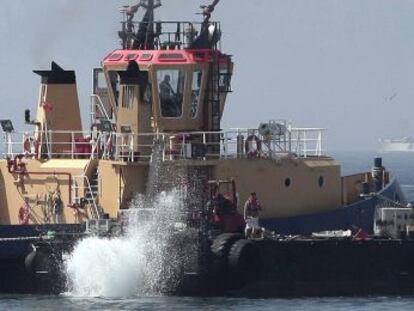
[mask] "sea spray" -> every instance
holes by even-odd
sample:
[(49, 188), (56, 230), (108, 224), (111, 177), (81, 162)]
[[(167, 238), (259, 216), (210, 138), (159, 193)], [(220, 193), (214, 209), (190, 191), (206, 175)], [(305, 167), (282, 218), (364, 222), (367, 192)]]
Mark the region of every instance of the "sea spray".
[(173, 163), (168, 164), (163, 161), (163, 154), (164, 144), (160, 141), (155, 141), (153, 147), (145, 194), (137, 194), (128, 211), (128, 223), (124, 236), (110, 239), (93, 237), (82, 240), (76, 246), (65, 262), (65, 267), (68, 280), (68, 289), (71, 294), (79, 296), (121, 297), (136, 295), (154, 295), (173, 292), (178, 288), (183, 275), (184, 270), (189, 271), (197, 265), (198, 251), (198, 233), (196, 229), (187, 228), (186, 221), (189, 214), (196, 213), (201, 205), (199, 199), (202, 191), (200, 173), (196, 170), (190, 173), (189, 168), (175, 166)]
[[(182, 194), (177, 189), (169, 192), (161, 192), (153, 201), (154, 208), (150, 219), (140, 220), (131, 216), (130, 223), (124, 236), (110, 239), (106, 238), (90, 237), (79, 242), (65, 262), (65, 267), (68, 280), (68, 289), (71, 295), (86, 297), (124, 297), (138, 295), (155, 295), (170, 291), (178, 284), (180, 278), (179, 273), (179, 267), (182, 261), (174, 240), (172, 232), (180, 221), (182, 205)], [(142, 197), (138, 197), (134, 203), (138, 205), (131, 211), (131, 215), (136, 215), (133, 210), (145, 209), (140, 205), (149, 203), (142, 201)]]

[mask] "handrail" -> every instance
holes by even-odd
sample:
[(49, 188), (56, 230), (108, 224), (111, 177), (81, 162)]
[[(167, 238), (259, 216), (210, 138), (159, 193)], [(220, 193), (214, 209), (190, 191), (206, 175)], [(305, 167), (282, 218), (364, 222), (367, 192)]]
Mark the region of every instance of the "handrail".
[(91, 96), (90, 94), (91, 108), (91, 124), (97, 123), (96, 122), (96, 109), (94, 108), (98, 107), (99, 111), (103, 114), (106, 119), (106, 120), (110, 121), (111, 119), (105, 108), (105, 107), (100, 96), (96, 94), (92, 94)]
[[(48, 136), (55, 138), (43, 142), (47, 148), (38, 147), (35, 155), (26, 149), (25, 139), (19, 138), (20, 134), (26, 137), (34, 134), (14, 132), (4, 137), (4, 156), (11, 157), (16, 154), (24, 154), (28, 157), (51, 158), (75, 158), (102, 159), (129, 162), (142, 160), (146, 161), (150, 160), (154, 141), (161, 140), (165, 147), (163, 159), (168, 160), (192, 158), (193, 149), (200, 145), (206, 150), (203, 159), (212, 158), (221, 158), (225, 159), (248, 156), (246, 149), (257, 149), (257, 156), (264, 157), (277, 157), (281, 155), (288, 154), (294, 157), (320, 157), (325, 156), (324, 143), (324, 133), (327, 129), (319, 128), (287, 128), (285, 132), (271, 136), (262, 136), (258, 129), (235, 128), (227, 130), (215, 131), (204, 131), (165, 133), (121, 133), (97, 131), (93, 132), (75, 131), (47, 131)], [(261, 141), (261, 148), (251, 141), (245, 142), (252, 137)], [(40, 154), (43, 149), (50, 151), (45, 154)], [(37, 136), (42, 135), (42, 132), (36, 132)]]
[[(100, 215), (98, 206), (95, 197), (94, 197), (92, 189), (88, 176), (84, 175), (76, 175), (78, 176), (73, 176), (73, 184), (74, 182), (73, 188), (72, 186), (73, 191), (80, 190), (84, 190), (84, 196), (89, 190), (89, 192), (91, 196), (92, 206), (94, 210), (97, 219), (100, 219), (99, 215)], [(79, 178), (82, 182), (86, 182), (86, 186), (84, 186), (76, 185), (76, 182)], [(76, 192), (73, 196), (73, 201), (80, 200), (82, 197), (76, 195)]]

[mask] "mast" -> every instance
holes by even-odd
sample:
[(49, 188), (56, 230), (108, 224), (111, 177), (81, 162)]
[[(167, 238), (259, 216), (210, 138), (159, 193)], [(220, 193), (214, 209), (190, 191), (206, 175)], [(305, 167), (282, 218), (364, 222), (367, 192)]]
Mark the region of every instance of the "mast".
[[(156, 36), (154, 32), (154, 10), (162, 6), (161, 0), (141, 0), (138, 4), (131, 6), (124, 6), (121, 11), (124, 15), (124, 20), (122, 23), (122, 31), (119, 32), (120, 39), (121, 37), (123, 49), (153, 49)], [(133, 21), (140, 8), (144, 8), (145, 12), (141, 22), (137, 23)], [(138, 28), (136, 31), (136, 24)]]

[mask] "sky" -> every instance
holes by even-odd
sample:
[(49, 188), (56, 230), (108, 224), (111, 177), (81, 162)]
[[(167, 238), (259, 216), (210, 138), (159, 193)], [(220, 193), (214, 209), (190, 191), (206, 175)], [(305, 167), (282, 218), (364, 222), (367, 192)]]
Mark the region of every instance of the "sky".
[[(379, 148), (378, 137), (414, 136), (413, 108), (414, 96), (414, 0), (221, 0), (212, 18), (222, 22), (224, 52), (234, 55), (235, 68), (233, 80), (233, 93), (229, 96), (222, 124), (223, 128), (254, 127), (270, 119), (285, 119), (300, 127), (322, 127), (328, 129), (326, 146), (328, 150), (374, 150)], [(23, 125), (24, 109), (36, 107), (40, 78), (32, 73), (32, 69), (48, 69), (53, 59), (64, 68), (76, 71), (84, 125), (88, 122), (89, 98), (92, 88), (92, 71), (108, 53), (120, 47), (117, 33), (121, 16), (118, 9), (123, 5), (135, 4), (139, 1), (123, 0), (2, 0), (0, 15), (1, 61), (0, 87), (1, 119), (12, 119), (17, 129)], [(199, 6), (212, 0), (163, 0), (163, 7), (158, 10), (156, 19), (183, 20), (199, 20)]]

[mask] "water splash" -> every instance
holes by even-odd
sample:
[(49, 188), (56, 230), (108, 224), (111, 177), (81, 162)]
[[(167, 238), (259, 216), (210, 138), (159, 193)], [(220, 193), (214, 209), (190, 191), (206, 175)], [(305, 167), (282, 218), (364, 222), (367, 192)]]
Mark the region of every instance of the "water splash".
[(175, 291), (179, 286), (184, 272), (196, 269), (197, 264), (199, 236), (197, 230), (187, 227), (186, 220), (189, 213), (194, 213), (200, 208), (201, 186), (202, 174), (196, 170), (190, 174), (188, 168), (169, 165), (162, 161), (163, 151), (163, 142), (154, 141), (152, 159), (149, 169), (148, 180), (145, 195), (138, 195), (131, 204), (128, 214), (128, 223), (126, 234), (122, 237), (110, 239), (88, 238), (78, 243), (65, 262), (65, 266), (69, 290), (72, 295), (94, 297), (123, 297), (137, 295), (156, 295)]
[[(177, 190), (167, 192), (161, 192), (152, 202), (150, 217), (137, 218), (135, 212), (144, 211), (143, 204), (149, 203), (141, 197), (137, 197), (134, 203), (136, 208), (131, 209), (129, 226), (125, 236), (113, 239), (92, 237), (80, 241), (65, 262), (65, 266), (70, 294), (85, 297), (125, 297), (139, 295), (157, 295), (173, 289), (177, 286), (180, 280), (180, 267), (182, 263), (182, 259), (172, 232), (177, 230), (180, 225), (183, 205), (182, 193)], [(146, 211), (150, 211), (149, 207), (145, 206)]]

